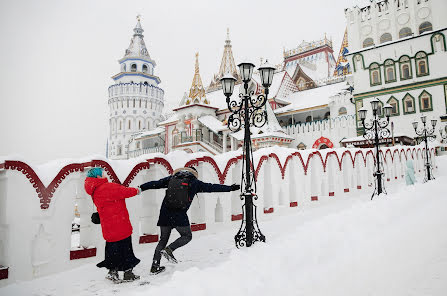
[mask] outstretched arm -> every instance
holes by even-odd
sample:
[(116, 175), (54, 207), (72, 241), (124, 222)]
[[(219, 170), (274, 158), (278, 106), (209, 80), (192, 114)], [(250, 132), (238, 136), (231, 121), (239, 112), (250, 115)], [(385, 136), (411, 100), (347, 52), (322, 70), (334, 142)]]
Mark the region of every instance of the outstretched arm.
[(132, 197), (138, 194), (138, 190), (137, 188), (127, 187), (124, 186), (116, 183), (108, 183), (108, 186), (107, 197), (112, 200), (121, 199)]
[(172, 176), (168, 176), (159, 180), (153, 181), (148, 182), (143, 184), (138, 187), (143, 191), (151, 189), (167, 188), (168, 186), (169, 181), (171, 177)]
[(228, 192), (232, 191), (232, 186), (222, 185), (219, 184), (205, 183), (199, 180), (198, 179), (199, 188), (199, 192)]

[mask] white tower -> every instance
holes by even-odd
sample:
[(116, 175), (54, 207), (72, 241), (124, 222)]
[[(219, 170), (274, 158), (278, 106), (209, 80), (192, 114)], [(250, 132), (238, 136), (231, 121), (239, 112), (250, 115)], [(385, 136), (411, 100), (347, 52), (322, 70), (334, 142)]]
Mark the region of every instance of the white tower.
[(126, 159), (128, 156), (128, 145), (132, 135), (138, 132), (150, 130), (156, 127), (157, 123), (161, 121), (162, 117), (161, 113), (164, 105), (164, 90), (157, 86), (161, 83), (160, 78), (154, 75), (155, 61), (150, 57), (142, 35), (144, 31), (141, 26), (139, 17), (138, 15), (134, 34), (123, 58), (118, 61), (120, 65), (120, 72), (112, 77), (115, 83), (109, 87), (109, 98), (108, 102), (110, 114), (109, 121), (108, 157), (112, 159)]

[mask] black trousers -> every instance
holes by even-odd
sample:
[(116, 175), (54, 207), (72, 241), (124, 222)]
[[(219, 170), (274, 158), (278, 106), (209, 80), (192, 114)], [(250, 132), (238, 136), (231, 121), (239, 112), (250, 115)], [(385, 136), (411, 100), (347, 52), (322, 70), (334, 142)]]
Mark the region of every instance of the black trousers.
[(97, 267), (104, 267), (111, 270), (125, 271), (131, 269), (137, 265), (141, 261), (135, 257), (132, 246), (131, 236), (130, 236), (122, 240), (115, 242), (106, 242), (105, 249), (105, 260), (97, 264)]
[(192, 234), (190, 226), (180, 226), (176, 227), (168, 226), (160, 226), (161, 233), (159, 241), (154, 254), (153, 260), (153, 264), (158, 265), (160, 264), (161, 256), (161, 252), (166, 246), (169, 240), (171, 233), (171, 231), (175, 228), (181, 236), (176, 240), (169, 245), (168, 247), (173, 251), (189, 243), (192, 239)]

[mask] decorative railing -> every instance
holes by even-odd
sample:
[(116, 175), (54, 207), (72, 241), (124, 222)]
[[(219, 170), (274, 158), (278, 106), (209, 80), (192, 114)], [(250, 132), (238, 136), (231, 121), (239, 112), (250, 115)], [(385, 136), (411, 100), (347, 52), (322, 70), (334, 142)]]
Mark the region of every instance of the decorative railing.
[(164, 148), (164, 146), (156, 146), (158, 147), (144, 148), (131, 151), (128, 152), (128, 157), (130, 158), (134, 158), (145, 154), (156, 153), (164, 153), (165, 146)]
[[(138, 162), (134, 160), (110, 161), (106, 159), (96, 159), (79, 162), (68, 160), (54, 162), (40, 166), (32, 166), (20, 160), (10, 159), (0, 162), (0, 261), (3, 278), (0, 282), (0, 286), (17, 281), (27, 280), (73, 268), (82, 264), (96, 264), (104, 255), (104, 243), (100, 226), (91, 223), (90, 216), (96, 209), (90, 196), (85, 193), (84, 184), (87, 170), (92, 167), (100, 167), (104, 169), (110, 181), (132, 187), (170, 175), (176, 167), (196, 167), (201, 181), (224, 184), (240, 183), (242, 156), (231, 152), (213, 157), (177, 151), (169, 154)], [(260, 224), (266, 215), (275, 215), (306, 206), (313, 201), (336, 198), (343, 194), (363, 191), (371, 195), (375, 155), (371, 149), (301, 150), (273, 147), (254, 151), (254, 165), (259, 197), (257, 201)], [(242, 218), (239, 192), (199, 194), (194, 200), (188, 213), (193, 231), (208, 229), (221, 229), (219, 225), (235, 226), (230, 224)], [(145, 248), (145, 243), (157, 242), (158, 238), (157, 218), (164, 195), (164, 190), (148, 190), (138, 196), (125, 200), (134, 230), (132, 237), (136, 253)], [(406, 160), (413, 160), (417, 178), (423, 178), (425, 149), (421, 146), (397, 147), (382, 149), (380, 153), (384, 160), (384, 174), (387, 183), (404, 182)], [(75, 204), (78, 210), (80, 228), (77, 248), (70, 249)], [(434, 150), (430, 148), (430, 154), (436, 168)]]

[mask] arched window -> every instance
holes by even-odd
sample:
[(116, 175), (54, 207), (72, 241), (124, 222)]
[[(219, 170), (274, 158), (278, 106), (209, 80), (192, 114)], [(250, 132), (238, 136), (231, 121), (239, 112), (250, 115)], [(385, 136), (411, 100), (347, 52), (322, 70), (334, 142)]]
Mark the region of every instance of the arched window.
[(145, 63), (142, 67), (142, 71), (143, 73), (147, 73), (148, 71), (148, 67)]
[(401, 80), (404, 80), (412, 78), (411, 65), (410, 60), (408, 56), (404, 56), (399, 59), (400, 71), (400, 76)]
[(396, 81), (395, 69), (395, 65), (393, 60), (386, 60), (384, 64), (385, 72), (385, 82), (387, 83)]
[(119, 124), (119, 130), (122, 130), (122, 121), (120, 121)]
[(415, 101), (413, 97), (409, 94), (406, 94), (403, 99), (403, 108), (404, 114), (408, 114), (415, 113)]
[(141, 130), (141, 121), (138, 121), (138, 130)]
[(304, 79), (302, 78), (301, 77), (298, 81), (297, 85), (299, 90), (304, 90), (306, 87), (306, 83)]
[(416, 72), (417, 76), (424, 76), (429, 74), (428, 67), (428, 61), (427, 56), (424, 52), (421, 52), (417, 53), (415, 58), (416, 64)]
[(396, 98), (392, 97), (388, 100), (387, 104), (388, 103), (392, 107), (391, 116), (398, 116), (400, 112), (399, 111), (399, 107), (398, 100)]
[(373, 46), (374, 44), (374, 40), (371, 38), (366, 38), (363, 42), (363, 48), (370, 47), (368, 46)]
[(147, 130), (150, 130), (150, 122), (148, 120), (147, 125)]
[(419, 101), (420, 111), (422, 112), (431, 111), (433, 110), (432, 101), (432, 96), (428, 92), (424, 90), (419, 97)]
[(381, 84), (380, 69), (379, 65), (375, 63), (371, 65), (369, 69), (370, 69), (370, 82), (371, 86), (377, 85)]
[(312, 116), (307, 116), (306, 118), (306, 122), (311, 122), (312, 120)]
[(344, 115), (348, 114), (347, 113), (347, 109), (345, 107), (341, 107), (338, 112), (338, 114), (339, 116)]
[(422, 22), (424, 23), (420, 24), (419, 29), (419, 34), (421, 34), (428, 31), (432, 31), (433, 30), (432, 25), (430, 22)]
[(128, 130), (131, 130), (131, 122), (129, 119), (128, 124)]
[(390, 33), (384, 33), (380, 38), (380, 42), (381, 44), (387, 42), (392, 41), (392, 37)]
[(131, 64), (131, 72), (136, 72), (137, 70), (137, 65), (135, 64)]
[(399, 32), (399, 38), (403, 38), (407, 37), (412, 36), (412, 32), (410, 28), (406, 27), (404, 28), (402, 28)]

